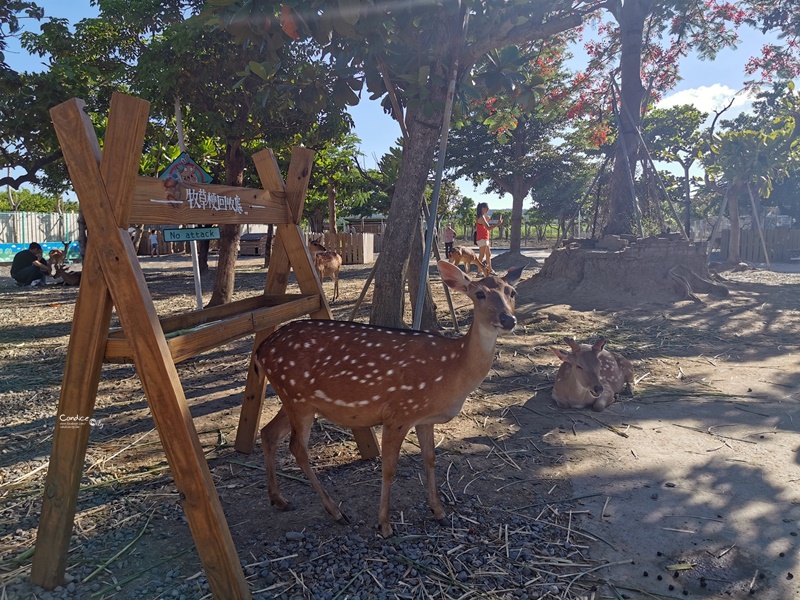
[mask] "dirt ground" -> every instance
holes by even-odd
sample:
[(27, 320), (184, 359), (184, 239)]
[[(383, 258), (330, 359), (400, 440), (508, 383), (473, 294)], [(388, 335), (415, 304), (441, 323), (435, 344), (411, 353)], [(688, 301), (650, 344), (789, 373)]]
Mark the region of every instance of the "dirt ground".
[[(660, 305), (620, 306), (614, 310), (576, 310), (566, 298), (518, 298), (516, 332), (499, 340), (494, 368), (454, 420), (436, 428), (438, 482), (449, 511), (468, 519), (464, 506), (476, 506), (493, 515), (561, 512), (562, 531), (550, 543), (577, 548), (585, 560), (552, 598), (800, 598), (800, 409), (800, 274), (756, 270), (727, 275), (730, 298)], [(157, 555), (172, 568), (166, 576), (190, 581), (202, 571), (134, 368), (108, 364), (103, 371), (76, 522), (75, 543), (83, 563), (71, 562), (68, 573), (99, 564), (127, 546), (124, 528), (142, 532), (131, 552), (105, 565), (87, 597), (134, 597), (129, 590), (149, 575), (138, 575)], [(283, 491), (297, 509), (280, 514), (268, 505), (259, 448), (249, 457), (232, 451), (250, 345), (248, 338), (179, 365), (179, 372), (240, 557), (246, 564), (286, 534), (312, 528), (332, 540), (349, 533), (375, 537), (380, 461), (361, 461), (348, 432), (322, 421), (312, 436), (313, 465), (353, 523), (348, 530), (330, 521), (312, 490), (294, 475), (298, 471), (286, 447), (279, 452)], [(28, 577), (30, 560), (25, 554), (34, 541), (76, 290), (60, 286), (26, 289), (15, 288), (6, 267), (0, 268), (0, 433), (0, 493), (4, 507), (0, 523), (2, 589)], [(599, 413), (557, 409), (549, 395), (558, 361), (549, 349), (567, 335), (586, 342), (604, 334), (611, 348), (632, 359), (638, 382), (635, 395)], [(176, 256), (140, 260), (160, 315), (190, 311), (194, 298), (189, 260)], [(393, 491), (392, 520), (401, 535), (407, 522), (435, 531), (426, 507), (416, 437), (408, 436)], [(339, 299), (332, 307), (337, 319), (348, 319), (370, 266), (344, 266)], [(261, 291), (265, 277), (261, 258), (242, 258), (237, 269), (237, 300)], [(453, 297), (462, 333), (469, 324), (469, 300)], [(452, 327), (438, 280), (434, 285), (443, 326)], [(263, 421), (278, 411), (278, 401), (269, 391)], [(367, 321), (368, 307), (365, 303), (355, 320)], [(204, 288), (210, 291), (213, 273), (204, 277)], [(568, 513), (555, 501), (571, 501)]]

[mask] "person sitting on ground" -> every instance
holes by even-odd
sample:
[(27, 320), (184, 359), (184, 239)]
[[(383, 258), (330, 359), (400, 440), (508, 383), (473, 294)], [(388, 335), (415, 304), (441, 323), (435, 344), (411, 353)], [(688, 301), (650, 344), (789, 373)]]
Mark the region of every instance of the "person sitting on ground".
[(44, 285), (46, 281), (46, 276), (50, 269), (47, 261), (43, 259), (43, 251), (41, 245), (33, 241), (27, 249), (19, 252), (14, 256), (11, 268), (11, 275), (19, 286), (29, 286)]

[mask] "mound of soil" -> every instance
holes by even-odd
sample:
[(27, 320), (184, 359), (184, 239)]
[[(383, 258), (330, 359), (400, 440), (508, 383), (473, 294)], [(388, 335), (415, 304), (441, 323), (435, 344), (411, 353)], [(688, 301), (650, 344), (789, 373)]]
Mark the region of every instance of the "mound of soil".
[(600, 240), (571, 240), (562, 248), (555, 250), (545, 261), (539, 274), (519, 286), (522, 297), (539, 303), (550, 303), (568, 298), (571, 305), (586, 308), (629, 306), (644, 304), (668, 304), (679, 300), (690, 299), (699, 303), (698, 293), (725, 296), (728, 289), (709, 280), (706, 243), (695, 244), (678, 238), (673, 235), (637, 239), (620, 236), (606, 236)]

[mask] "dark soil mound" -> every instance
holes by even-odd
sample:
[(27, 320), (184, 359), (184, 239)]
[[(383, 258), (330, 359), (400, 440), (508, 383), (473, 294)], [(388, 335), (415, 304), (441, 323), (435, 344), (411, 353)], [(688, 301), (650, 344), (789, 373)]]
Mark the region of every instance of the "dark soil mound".
[(517, 287), (523, 302), (548, 303), (567, 303), (576, 307), (605, 308), (643, 304), (666, 304), (685, 299), (701, 302), (697, 294), (714, 294), (722, 296), (727, 295), (727, 288), (709, 279), (706, 244), (702, 243), (695, 244), (678, 238), (674, 235), (635, 239), (622, 236), (606, 236), (600, 240), (571, 240), (562, 248), (556, 250), (546, 259), (540, 272)]

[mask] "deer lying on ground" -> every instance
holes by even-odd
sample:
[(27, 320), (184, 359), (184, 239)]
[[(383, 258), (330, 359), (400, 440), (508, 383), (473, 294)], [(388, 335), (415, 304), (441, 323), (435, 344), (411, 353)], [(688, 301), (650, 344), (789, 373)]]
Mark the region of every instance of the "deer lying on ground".
[(314, 264), (319, 276), (321, 284), (325, 277), (330, 277), (334, 284), (334, 293), (331, 302), (337, 299), (339, 290), (338, 286), (339, 272), (342, 265), (342, 256), (335, 251), (329, 251), (321, 244), (319, 240), (309, 242), (309, 250), (314, 260)]
[(79, 286), (80, 284), (82, 273), (78, 271), (74, 272), (66, 269), (61, 265), (57, 265), (55, 272), (55, 277), (62, 279), (64, 285), (69, 286)]
[(489, 275), (488, 268), (480, 261), (475, 253), (472, 249), (464, 247), (456, 246), (451, 252), (449, 259), (456, 267), (463, 262), (467, 273), (470, 271), (470, 265), (475, 265), (478, 272), (483, 274), (484, 278)]
[(601, 336), (594, 345), (578, 344), (572, 338), (564, 338), (572, 352), (566, 352), (554, 347), (550, 347), (554, 354), (563, 361), (557, 373), (552, 395), (557, 405), (562, 408), (583, 408), (591, 405), (594, 410), (599, 412), (614, 402), (616, 394), (633, 395), (634, 378), (632, 365), (627, 359), (615, 352), (605, 350), (606, 340)]
[(382, 536), (389, 537), (392, 532), (389, 516), (391, 483), (395, 473), (402, 443), (411, 428), (415, 427), (425, 467), (429, 504), (436, 520), (445, 525), (445, 511), (438, 495), (435, 477), (434, 424), (448, 422), (459, 413), (466, 398), (482, 381), (492, 365), (497, 335), (515, 328), (515, 286), (523, 268), (513, 269), (503, 278), (495, 276), (473, 281), (452, 264), (440, 260), (438, 265), (443, 281), (451, 288), (468, 295), (474, 303), (473, 322), (466, 336), (455, 339), (418, 331), (386, 328), (331, 320), (303, 320), (290, 323), (273, 334), (257, 349), (254, 368), (267, 377), (283, 403), (279, 412), (261, 431), (270, 501), (279, 508), (286, 509), (289, 505), (280, 493), (275, 460), (277, 444), (291, 432), (290, 451), (320, 497), (327, 512), (340, 522), (348, 522), (336, 503), (325, 491), (310, 467), (307, 446), (316, 413), (347, 428), (364, 428), (382, 424), (382, 485), (378, 519)]

